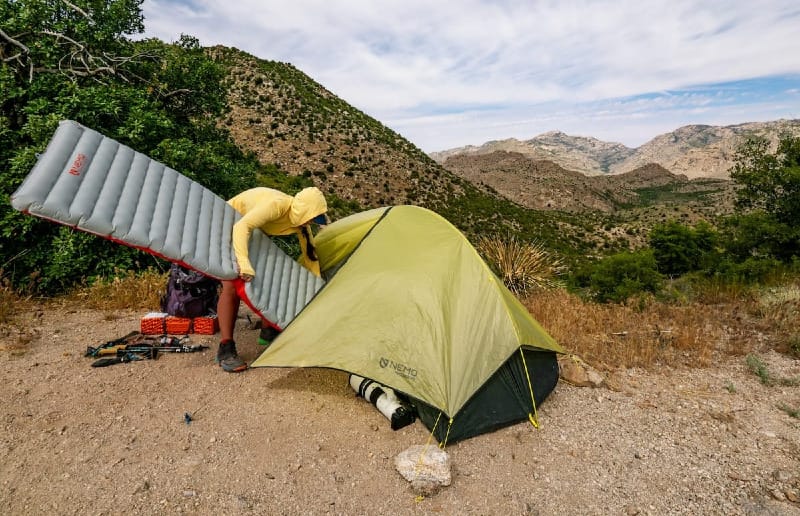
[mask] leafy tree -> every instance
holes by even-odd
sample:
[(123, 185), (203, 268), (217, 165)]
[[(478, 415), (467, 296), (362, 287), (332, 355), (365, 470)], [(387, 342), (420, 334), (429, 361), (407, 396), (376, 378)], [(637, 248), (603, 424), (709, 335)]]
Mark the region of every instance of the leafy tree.
[(737, 261), (742, 261), (752, 257), (759, 258), (776, 258), (789, 263), (793, 256), (798, 256), (798, 233), (797, 228), (778, 222), (774, 216), (762, 211), (754, 211), (749, 213), (733, 215), (724, 220), (722, 224), (723, 243), (728, 254)]
[(141, 268), (155, 260), (137, 251), (17, 213), (10, 207), (9, 198), (36, 162), (36, 154), (44, 149), (60, 120), (73, 119), (162, 162), (225, 197), (254, 185), (259, 164), (254, 155), (244, 155), (232, 142), (228, 133), (215, 125), (225, 106), (224, 69), (210, 58), (193, 37), (184, 35), (176, 45), (155, 40), (133, 41), (128, 37), (143, 31), (142, 0), (6, 0), (0, 3), (0, 258), (0, 270), (19, 287), (28, 286), (43, 292), (57, 292), (94, 275), (112, 275), (116, 269)]
[(667, 275), (678, 275), (700, 269), (709, 262), (708, 258), (715, 250), (718, 239), (716, 232), (708, 223), (700, 222), (694, 228), (683, 225), (675, 221), (670, 221), (664, 224), (656, 225), (650, 232), (649, 243), (660, 272)]
[(797, 225), (800, 221), (800, 137), (785, 135), (780, 138), (777, 150), (773, 154), (769, 150), (769, 142), (763, 138), (750, 138), (737, 151), (734, 165), (730, 171), (731, 178), (737, 183), (737, 206), (744, 210), (754, 209), (763, 211), (771, 215), (780, 223)]
[(800, 255), (800, 137), (783, 135), (775, 152), (770, 152), (768, 141), (762, 138), (753, 138), (746, 141), (737, 152), (734, 165), (730, 171), (731, 177), (737, 184), (736, 206), (741, 212), (727, 222), (730, 249), (743, 259), (749, 256), (769, 256), (788, 261)]

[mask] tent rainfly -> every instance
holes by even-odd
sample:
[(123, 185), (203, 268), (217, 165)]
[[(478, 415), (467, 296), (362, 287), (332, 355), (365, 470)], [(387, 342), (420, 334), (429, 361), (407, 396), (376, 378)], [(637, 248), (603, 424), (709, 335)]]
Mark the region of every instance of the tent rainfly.
[(556, 353), (564, 352), (489, 268), (462, 233), (436, 213), (416, 206), (396, 206), (362, 212), (334, 222), (319, 233), (314, 240), (327, 283), (252, 365), (259, 366), (336, 368), (374, 380), (407, 395), (424, 423), (440, 442), (453, 442), (528, 419), (536, 424), (536, 407), (550, 394), (559, 379)]

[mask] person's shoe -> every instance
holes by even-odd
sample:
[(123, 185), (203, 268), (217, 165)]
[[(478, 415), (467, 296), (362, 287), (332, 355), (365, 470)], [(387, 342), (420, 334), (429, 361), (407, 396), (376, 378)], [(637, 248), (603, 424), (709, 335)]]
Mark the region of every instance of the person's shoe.
[(248, 366), (238, 355), (234, 341), (230, 340), (230, 341), (221, 342), (219, 345), (218, 351), (216, 359), (222, 369), (227, 372), (240, 372), (246, 370)]
[(264, 346), (269, 346), (272, 342), (280, 333), (280, 331), (270, 326), (266, 326), (261, 328), (258, 341), (258, 344)]

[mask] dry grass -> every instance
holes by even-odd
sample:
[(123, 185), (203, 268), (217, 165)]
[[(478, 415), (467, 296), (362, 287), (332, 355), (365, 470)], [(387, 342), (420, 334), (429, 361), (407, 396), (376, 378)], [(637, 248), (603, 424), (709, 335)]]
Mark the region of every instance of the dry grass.
[[(703, 297), (703, 302), (668, 304), (649, 299), (627, 305), (601, 304), (586, 301), (561, 289), (538, 291), (522, 299), (533, 315), (552, 336), (570, 352), (577, 354), (596, 367), (607, 370), (630, 367), (652, 368), (662, 365), (707, 366), (713, 361), (717, 353), (746, 355), (766, 344), (786, 352), (798, 346), (800, 335), (797, 322), (800, 318), (800, 289), (797, 282), (762, 292), (761, 296), (719, 291)], [(58, 305), (103, 310), (113, 319), (115, 310), (128, 309), (154, 310), (158, 308), (167, 283), (167, 273), (150, 270), (137, 275), (127, 274), (101, 281), (54, 300)], [(7, 283), (0, 283), (0, 328), (11, 331), (19, 314), (34, 308), (34, 300), (18, 295)], [(23, 345), (21, 332), (20, 336), (4, 344), (6, 349)]]
[(769, 331), (768, 323), (749, 317), (750, 307), (733, 304), (715, 306), (697, 303), (674, 305), (651, 301), (640, 301), (635, 305), (600, 304), (587, 302), (563, 290), (555, 290), (528, 297), (524, 302), (533, 315), (554, 338), (570, 352), (577, 354), (598, 368), (609, 370), (621, 367), (650, 367), (666, 365), (708, 366), (717, 352), (725, 353), (746, 354), (767, 338), (763, 333)]
[(21, 298), (11, 287), (7, 280), (1, 279), (2, 283), (0, 283), (0, 325), (5, 326), (11, 323), (18, 309)]
[(160, 305), (160, 299), (166, 289), (168, 273), (150, 269), (136, 274), (128, 273), (97, 281), (90, 286), (80, 288), (61, 299), (68, 304), (74, 304), (86, 308), (102, 310), (139, 309), (156, 310)]
[(557, 277), (564, 271), (564, 266), (560, 260), (546, 251), (544, 247), (539, 244), (522, 242), (511, 236), (505, 239), (494, 237), (480, 237), (475, 247), (493, 270), (510, 290), (519, 296), (524, 295), (533, 290), (546, 290), (562, 286)]
[(800, 279), (795, 279), (794, 281), (780, 286), (767, 288), (760, 292), (755, 302), (757, 313), (769, 327), (774, 329), (777, 336), (776, 349), (782, 352), (800, 356)]
[(166, 291), (167, 273), (150, 270), (138, 274), (128, 273), (96, 282), (91, 286), (79, 288), (68, 295), (46, 299), (37, 299), (21, 296), (0, 273), (0, 352), (8, 352), (12, 355), (24, 355), (32, 341), (39, 338), (36, 320), (47, 310), (85, 308), (105, 311), (107, 320), (116, 318), (118, 309), (140, 309), (153, 310), (159, 308), (161, 295)]
[(32, 311), (34, 304), (30, 297), (23, 296), (13, 288), (7, 278), (3, 277), (2, 270), (0, 270), (0, 351), (7, 351), (14, 355), (19, 355), (25, 353), (31, 341), (34, 337), (33, 333), (19, 316), (23, 313)]

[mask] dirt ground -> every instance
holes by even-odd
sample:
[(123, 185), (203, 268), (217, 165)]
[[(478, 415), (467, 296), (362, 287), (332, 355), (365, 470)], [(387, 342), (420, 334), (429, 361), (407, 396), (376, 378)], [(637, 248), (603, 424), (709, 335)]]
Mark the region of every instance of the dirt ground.
[[(429, 497), (419, 498), (395, 469), (394, 456), (411, 446), (429, 442), (429, 433), (420, 422), (394, 432), (386, 419), (350, 389), (345, 372), (315, 369), (252, 369), (242, 374), (227, 374), (214, 364), (215, 337), (192, 335), (192, 344), (210, 344), (211, 350), (92, 369), (84, 350), (138, 329), (141, 312), (130, 311), (111, 315), (98, 311), (49, 309), (32, 312), (22, 321), (27, 337), (9, 326), (0, 330), (0, 419), (0, 514), (462, 514), (499, 515), (701, 514), (800, 515), (800, 421), (785, 408), (800, 409), (800, 386), (763, 385), (741, 357), (727, 357), (708, 369), (623, 370), (613, 374), (618, 390), (574, 387), (562, 381), (540, 409), (538, 431), (526, 422), (448, 446), (453, 472), (452, 485)], [(760, 355), (774, 377), (800, 378), (800, 361), (766, 350)], [(258, 356), (257, 332), (241, 319), (236, 330), (240, 353), (250, 362)]]

